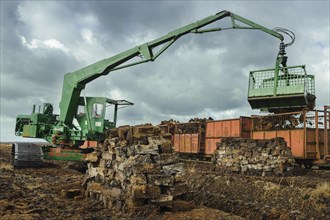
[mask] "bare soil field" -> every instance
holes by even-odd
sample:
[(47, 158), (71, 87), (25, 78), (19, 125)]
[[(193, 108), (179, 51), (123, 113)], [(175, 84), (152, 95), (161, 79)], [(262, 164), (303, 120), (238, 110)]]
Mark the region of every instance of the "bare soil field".
[[(213, 170), (213, 165), (205, 162), (185, 161), (187, 171), (185, 176), (189, 186), (189, 193), (182, 198), (189, 205), (184, 209), (163, 210), (159, 213), (153, 213), (142, 219), (264, 219), (330, 219), (330, 171), (324, 170), (310, 170), (303, 172), (297, 176), (285, 177), (271, 177), (249, 176), (234, 174), (225, 174)], [(0, 219), (133, 219), (116, 211), (102, 208), (103, 206), (89, 198), (84, 197), (76, 199), (63, 198), (61, 194), (62, 190), (77, 189), (84, 191), (82, 185), (84, 178), (83, 168), (80, 163), (53, 161), (49, 161), (43, 168), (34, 168), (14, 169), (10, 164), (10, 154), (11, 146), (1, 144), (0, 149)]]

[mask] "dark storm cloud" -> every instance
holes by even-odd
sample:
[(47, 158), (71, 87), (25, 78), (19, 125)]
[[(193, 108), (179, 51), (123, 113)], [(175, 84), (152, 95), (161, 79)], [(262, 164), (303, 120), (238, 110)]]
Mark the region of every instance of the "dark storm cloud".
[[(164, 1), (160, 2), (156, 1), (82, 1), (78, 4), (74, 1), (27, 1), (21, 2), (1, 1), (1, 121), (1, 134), (11, 135), (16, 114), (30, 114), (33, 103), (40, 104), (45, 101), (53, 103), (57, 112), (61, 94), (63, 75), (67, 72), (73, 71), (100, 60), (161, 36), (175, 29), (225, 9), (229, 10), (269, 28), (278, 26), (290, 29), (297, 34), (296, 44), (287, 49), (290, 65), (306, 64), (311, 72), (316, 74), (318, 88), (317, 99), (322, 105), (328, 103), (329, 82), (329, 3), (322, 1), (304, 1), (298, 2), (272, 1), (268, 2)], [(117, 99), (127, 99), (136, 103), (133, 107), (122, 109), (119, 114), (119, 124), (157, 123), (164, 119), (186, 120), (192, 117), (234, 117), (251, 114), (250, 108), (246, 100), (249, 70), (273, 67), (278, 50), (279, 40), (260, 31), (240, 30), (225, 31), (200, 35), (189, 35), (181, 38), (158, 59), (153, 62), (113, 72), (106, 76), (96, 80), (86, 86), (86, 96), (105, 96)], [(213, 26), (227, 26), (228, 22), (222, 21)]]
[[(2, 20), (2, 26), (6, 28), (2, 33), (1, 52), (3, 56), (1, 57), (2, 66), (1, 71), (2, 75), (1, 90), (1, 98), (6, 99), (24, 98), (34, 96), (50, 96), (54, 93), (53, 89), (60, 86), (63, 80), (63, 73), (67, 72), (77, 65), (76, 60), (59, 49), (54, 49), (50, 50), (46, 48), (42, 48), (32, 49), (23, 44), (23, 37), (20, 33), (22, 29), (18, 28), (22, 25), (18, 18), (17, 11), (17, 4), (10, 2), (6, 2), (1, 4)], [(60, 92), (59, 88), (56, 92)]]
[[(147, 40), (153, 40), (153, 38), (166, 34), (166, 30), (170, 31), (186, 24), (182, 18), (187, 18), (187, 14), (192, 6), (183, 2), (166, 2), (132, 1), (127, 2), (113, 1), (106, 2), (108, 1), (91, 2), (87, 1), (79, 4), (72, 2), (63, 2), (61, 6), (65, 6), (73, 12), (72, 17), (80, 18), (80, 15), (86, 14), (95, 16), (98, 20), (98, 25), (91, 27), (95, 32), (107, 36), (103, 39), (102, 46), (109, 50), (109, 54), (115, 54), (124, 50), (129, 49), (137, 44), (141, 44), (145, 42), (138, 39), (133, 42), (129, 40), (132, 38), (143, 38), (148, 37), (149, 34), (156, 34), (153, 37)], [(79, 24), (75, 29), (83, 28), (83, 24)], [(189, 21), (193, 22), (194, 20)]]

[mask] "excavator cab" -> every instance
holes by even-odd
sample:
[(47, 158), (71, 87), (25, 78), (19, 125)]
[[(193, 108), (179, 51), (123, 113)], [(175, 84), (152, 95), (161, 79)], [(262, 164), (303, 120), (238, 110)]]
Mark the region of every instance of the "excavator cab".
[[(89, 139), (96, 139), (91, 136), (99, 135), (97, 134), (103, 135), (104, 131), (116, 127), (118, 107), (123, 106), (128, 106), (134, 104), (130, 102), (125, 100), (115, 100), (103, 97), (80, 97), (79, 104), (77, 111), (76, 118), (78, 122), (82, 132)], [(107, 118), (108, 114), (106, 114), (106, 109), (111, 106), (114, 106), (113, 115), (112, 119)]]
[(253, 109), (261, 109), (261, 110), (275, 113), (279, 113), (296, 111), (300, 111), (306, 108), (310, 110), (314, 109), (316, 96), (315, 95), (315, 80), (313, 75), (308, 75), (305, 67), (303, 64), (302, 66), (280, 67), (272, 69), (268, 69), (252, 71), (250, 72), (248, 94), (248, 101)]

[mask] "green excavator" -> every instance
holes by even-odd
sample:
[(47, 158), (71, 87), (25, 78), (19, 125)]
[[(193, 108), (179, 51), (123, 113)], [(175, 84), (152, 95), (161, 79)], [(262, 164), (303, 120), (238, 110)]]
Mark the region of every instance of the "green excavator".
[[(63, 83), (62, 96), (59, 106), (60, 114), (54, 114), (52, 104), (45, 103), (42, 110), (36, 111), (35, 105), (31, 115), (18, 115), (16, 120), (15, 135), (31, 138), (41, 138), (49, 142), (51, 146), (36, 149), (33, 144), (25, 143), (14, 143), (12, 152), (15, 166), (39, 166), (42, 159), (74, 160), (84, 160), (84, 154), (92, 151), (92, 143), (102, 142), (106, 130), (116, 127), (118, 108), (125, 106), (133, 105), (133, 103), (125, 100), (115, 100), (104, 97), (88, 97), (80, 95), (89, 82), (116, 70), (155, 60), (178, 39), (188, 34), (198, 34), (221, 31), (231, 29), (242, 29), (259, 30), (280, 40), (280, 48), (276, 60), (274, 68), (260, 71), (252, 71), (250, 74), (248, 100), (252, 108), (267, 110), (271, 112), (280, 112), (314, 107), (311, 101), (315, 96), (313, 91), (314, 79), (312, 75), (307, 75), (304, 66), (287, 67), (287, 58), (285, 48), (294, 42), (294, 34), (290, 31), (281, 28), (269, 29), (228, 11), (222, 11), (216, 14), (177, 29), (161, 37), (100, 61), (76, 71), (65, 74)], [(231, 27), (207, 27), (208, 25), (227, 17), (231, 23)], [(110, 105), (114, 110), (113, 120), (107, 119), (105, 112)], [(288, 43), (284, 43), (283, 33), (288, 35), (292, 40)], [(79, 126), (73, 124), (76, 119)], [(133, 61), (137, 57), (141, 60)]]

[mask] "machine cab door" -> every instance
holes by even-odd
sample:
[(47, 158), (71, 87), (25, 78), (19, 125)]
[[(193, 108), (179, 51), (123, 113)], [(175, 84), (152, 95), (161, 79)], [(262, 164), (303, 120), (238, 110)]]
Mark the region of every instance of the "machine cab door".
[(103, 133), (104, 129), (105, 114), (106, 98), (98, 97), (80, 97), (79, 104), (77, 111), (76, 118), (81, 129), (83, 134), (86, 135), (92, 135), (98, 133)]
[(92, 131), (99, 133), (103, 133), (104, 129), (105, 113), (105, 102), (101, 102), (101, 100), (96, 101), (91, 103), (91, 116), (90, 120)]

